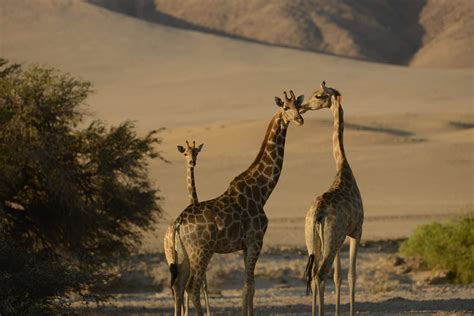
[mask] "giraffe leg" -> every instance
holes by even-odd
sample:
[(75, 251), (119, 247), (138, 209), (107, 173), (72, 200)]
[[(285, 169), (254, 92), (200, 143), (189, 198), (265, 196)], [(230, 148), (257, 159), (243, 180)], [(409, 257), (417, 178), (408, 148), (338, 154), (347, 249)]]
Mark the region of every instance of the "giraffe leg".
[(172, 288), (174, 296), (175, 306), (175, 316), (181, 316), (183, 312), (184, 313), (186, 312), (184, 309), (184, 301), (186, 284), (188, 280), (189, 272), (185, 269), (188, 268), (184, 265), (180, 265), (178, 269), (179, 269), (178, 275), (176, 280)]
[(315, 218), (316, 207), (314, 203), (313, 203), (307, 212), (305, 220), (305, 237), (306, 245), (308, 253), (308, 262), (305, 270), (304, 277), (306, 278), (307, 286), (307, 294), (309, 294), (309, 286), (311, 290), (312, 306), (312, 316), (316, 316), (316, 301), (317, 293), (316, 276), (319, 264), (319, 260), (321, 248), (321, 245), (317, 229)]
[(318, 272), (321, 253), (321, 242), (319, 238), (319, 236), (315, 236), (314, 243), (314, 260), (312, 270), (312, 315), (314, 316), (316, 315), (317, 301), (318, 286), (317, 285), (317, 274)]
[(325, 280), (320, 278), (318, 275), (316, 278), (316, 283), (318, 302), (318, 311), (320, 316), (323, 315), (324, 315), (324, 298), (325, 284)]
[(244, 250), (245, 276), (244, 274), (245, 280), (244, 287), (242, 292), (243, 298), (243, 305), (242, 314), (245, 316), (254, 316), (253, 305), (253, 301), (255, 289), (254, 276), (254, 272), (255, 268), (260, 252), (262, 245), (260, 242), (258, 245), (251, 246), (250, 248)]
[(175, 305), (175, 315), (179, 316), (187, 312), (184, 305), (185, 299), (185, 292), (186, 286), (188, 282), (190, 274), (189, 266), (189, 262), (186, 257), (182, 261), (178, 266), (178, 272), (174, 283), (172, 289), (174, 295)]
[(187, 287), (188, 293), (192, 302), (196, 309), (197, 316), (203, 316), (204, 314), (202, 310), (200, 299), (200, 292), (203, 285), (203, 278), (204, 280), (208, 264), (212, 256), (212, 252), (210, 250), (208, 246), (201, 248), (200, 251), (196, 251), (190, 261), (191, 265), (191, 277), (188, 283)]
[(317, 279), (319, 311), (320, 315), (324, 315), (324, 295), (325, 281), (336, 256), (338, 254), (346, 236), (344, 232), (337, 227), (338, 223), (333, 220), (325, 220), (321, 226), (322, 228), (321, 236), (322, 238), (322, 245), (323, 253), (322, 257), (321, 264), (316, 277)]
[(320, 249), (318, 249), (318, 254), (315, 254), (315, 257), (313, 267), (312, 289), (312, 316), (316, 316), (317, 301), (318, 291), (317, 278), (317, 274), (319, 266), (319, 253)]
[(183, 315), (184, 314), (185, 316), (189, 316), (189, 296), (187, 292), (188, 291), (185, 291), (184, 296)]
[(339, 251), (338, 251), (335, 258), (333, 266), (334, 268), (334, 275), (333, 277), (335, 285), (336, 294), (336, 298), (335, 315), (339, 315), (340, 313), (339, 307), (340, 305), (340, 297), (341, 277), (341, 266), (340, 255)]
[(193, 304), (195, 308), (197, 316), (203, 316), (204, 314), (202, 310), (200, 299), (201, 279), (202, 278), (198, 277), (198, 273), (196, 273), (190, 281), (188, 285), (188, 293)]
[(204, 275), (202, 287), (202, 292), (204, 297), (206, 308), (206, 315), (208, 316), (212, 315), (210, 313), (210, 307), (208, 297), (207, 280), (207, 279), (206, 275)]
[(183, 293), (177, 293), (177, 291), (173, 290), (174, 296), (174, 301), (175, 305), (174, 306), (174, 315), (176, 316), (180, 316), (182, 315), (183, 301)]
[(348, 275), (349, 281), (350, 303), (350, 315), (353, 316), (355, 312), (355, 293), (356, 271), (356, 260), (358, 247), (360, 239), (358, 238), (354, 238), (350, 237), (350, 243), (349, 266), (349, 271)]

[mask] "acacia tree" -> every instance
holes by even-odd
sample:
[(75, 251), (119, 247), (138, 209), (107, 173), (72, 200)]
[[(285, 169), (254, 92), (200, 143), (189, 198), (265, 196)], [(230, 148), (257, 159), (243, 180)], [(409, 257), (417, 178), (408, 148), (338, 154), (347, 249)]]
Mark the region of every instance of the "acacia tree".
[(161, 142), (154, 130), (143, 137), (137, 136), (133, 124), (127, 121), (115, 127), (107, 127), (103, 122), (96, 120), (86, 126), (83, 105), (91, 90), (90, 83), (52, 69), (37, 67), (26, 68), (0, 59), (0, 313), (29, 312), (50, 307), (68, 292), (93, 293), (108, 281), (110, 266), (128, 255), (140, 241), (142, 231), (150, 229), (161, 211), (159, 204), (160, 198), (148, 178), (147, 163), (150, 158), (163, 159), (153, 147)]

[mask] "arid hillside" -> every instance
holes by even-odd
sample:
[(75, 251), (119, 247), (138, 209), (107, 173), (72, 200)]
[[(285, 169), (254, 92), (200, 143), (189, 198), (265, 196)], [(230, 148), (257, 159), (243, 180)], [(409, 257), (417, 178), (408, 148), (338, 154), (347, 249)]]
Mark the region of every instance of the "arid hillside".
[(190, 0), (175, 1), (171, 0), (144, 0), (131, 2), (124, 0), (89, 0), (91, 2), (122, 13), (158, 23), (271, 44), (378, 62), (428, 67), (474, 67), (473, 31), (474, 27), (474, 4), (468, 0), (447, 1), (443, 0), (382, 1), (365, 0), (359, 1), (290, 0), (276, 1), (259, 0), (245, 1), (207, 0), (200, 1)]

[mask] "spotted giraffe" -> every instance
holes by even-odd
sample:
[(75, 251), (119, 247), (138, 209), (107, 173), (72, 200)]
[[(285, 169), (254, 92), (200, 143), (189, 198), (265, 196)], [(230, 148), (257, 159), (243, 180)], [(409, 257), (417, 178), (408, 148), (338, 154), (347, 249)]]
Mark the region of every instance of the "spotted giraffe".
[[(244, 283), (242, 294), (242, 315), (253, 315), (254, 279), (254, 271), (263, 243), (263, 238), (267, 228), (268, 222), (264, 209), (264, 205), (277, 184), (283, 165), (284, 149), (287, 130), (290, 122), (294, 122), (298, 125), (303, 125), (304, 121), (298, 110), (303, 100), (303, 96), (295, 97), (294, 92), (290, 91), (291, 99), (285, 91), (285, 101), (275, 97), (278, 110), (271, 120), (259, 152), (256, 158), (249, 168), (233, 179), (224, 193), (216, 198), (188, 206), (179, 216), (175, 223), (179, 223), (177, 233), (183, 254), (188, 258), (186, 265), (176, 271), (174, 286), (175, 295), (186, 288), (197, 311), (197, 315), (203, 315), (199, 298), (200, 288), (208, 263), (214, 253), (229, 253), (243, 250), (245, 268)], [(179, 315), (182, 302), (177, 294), (178, 299), (175, 305), (175, 315)]]
[[(196, 189), (195, 182), (194, 169), (197, 163), (197, 155), (202, 151), (203, 143), (196, 148), (195, 141), (192, 142), (192, 147), (186, 139), (186, 147), (179, 145), (177, 147), (178, 151), (184, 155), (187, 168), (187, 184), (189, 199), (191, 204), (196, 204), (199, 202)], [(176, 230), (177, 226), (173, 224), (170, 224), (167, 229), (164, 239), (164, 246), (165, 252), (172, 253), (174, 252), (175, 246)], [(202, 291), (205, 301), (207, 315), (210, 316), (210, 311), (207, 288), (207, 281), (204, 276), (203, 281)], [(184, 298), (185, 305), (183, 306), (184, 314), (188, 314), (189, 308), (189, 297), (185, 291)], [(172, 260), (167, 260), (171, 270), (176, 268), (171, 265)]]
[(329, 190), (315, 199), (306, 215), (305, 226), (305, 238), (309, 256), (306, 271), (308, 290), (312, 288), (312, 316), (316, 311), (316, 294), (317, 292), (319, 316), (324, 314), (324, 296), (325, 280), (334, 262), (334, 280), (336, 288), (336, 315), (339, 315), (341, 275), (341, 266), (339, 253), (346, 236), (350, 238), (349, 279), (350, 301), (350, 315), (354, 315), (357, 248), (361, 238), (364, 215), (361, 195), (345, 153), (343, 142), (344, 119), (340, 93), (336, 90), (325, 86), (325, 81), (321, 86), (301, 108), (302, 114), (308, 110), (318, 110), (324, 108), (328, 108), (332, 111), (334, 119), (333, 142), (333, 154), (336, 165), (337, 173), (334, 181)]

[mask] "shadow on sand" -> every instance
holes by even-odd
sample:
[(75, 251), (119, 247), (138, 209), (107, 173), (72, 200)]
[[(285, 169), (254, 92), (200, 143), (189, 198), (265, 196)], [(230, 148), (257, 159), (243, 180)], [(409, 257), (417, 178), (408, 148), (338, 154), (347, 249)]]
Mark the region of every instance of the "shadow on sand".
[[(459, 299), (437, 300), (409, 300), (398, 297), (379, 302), (356, 302), (356, 309), (358, 314), (393, 315), (401, 315), (405, 314), (412, 315), (422, 315), (431, 314), (434, 312), (463, 312), (470, 313), (474, 311), (474, 299)], [(173, 315), (173, 310), (169, 308), (158, 308), (128, 307), (123, 309), (111, 308), (107, 308), (98, 310), (91, 309), (86, 312), (79, 312), (80, 315), (100, 316), (105, 315), (125, 315), (129, 316), (138, 315)], [(256, 315), (308, 315), (311, 311), (310, 305), (289, 305), (284, 307), (259, 307), (255, 309)], [(240, 314), (240, 308), (212, 308), (212, 315), (235, 315)], [(326, 304), (325, 309), (325, 313), (332, 314), (336, 311), (334, 304)], [(341, 313), (345, 314), (349, 312), (349, 304), (341, 304)], [(190, 313), (193, 314), (193, 308)]]

